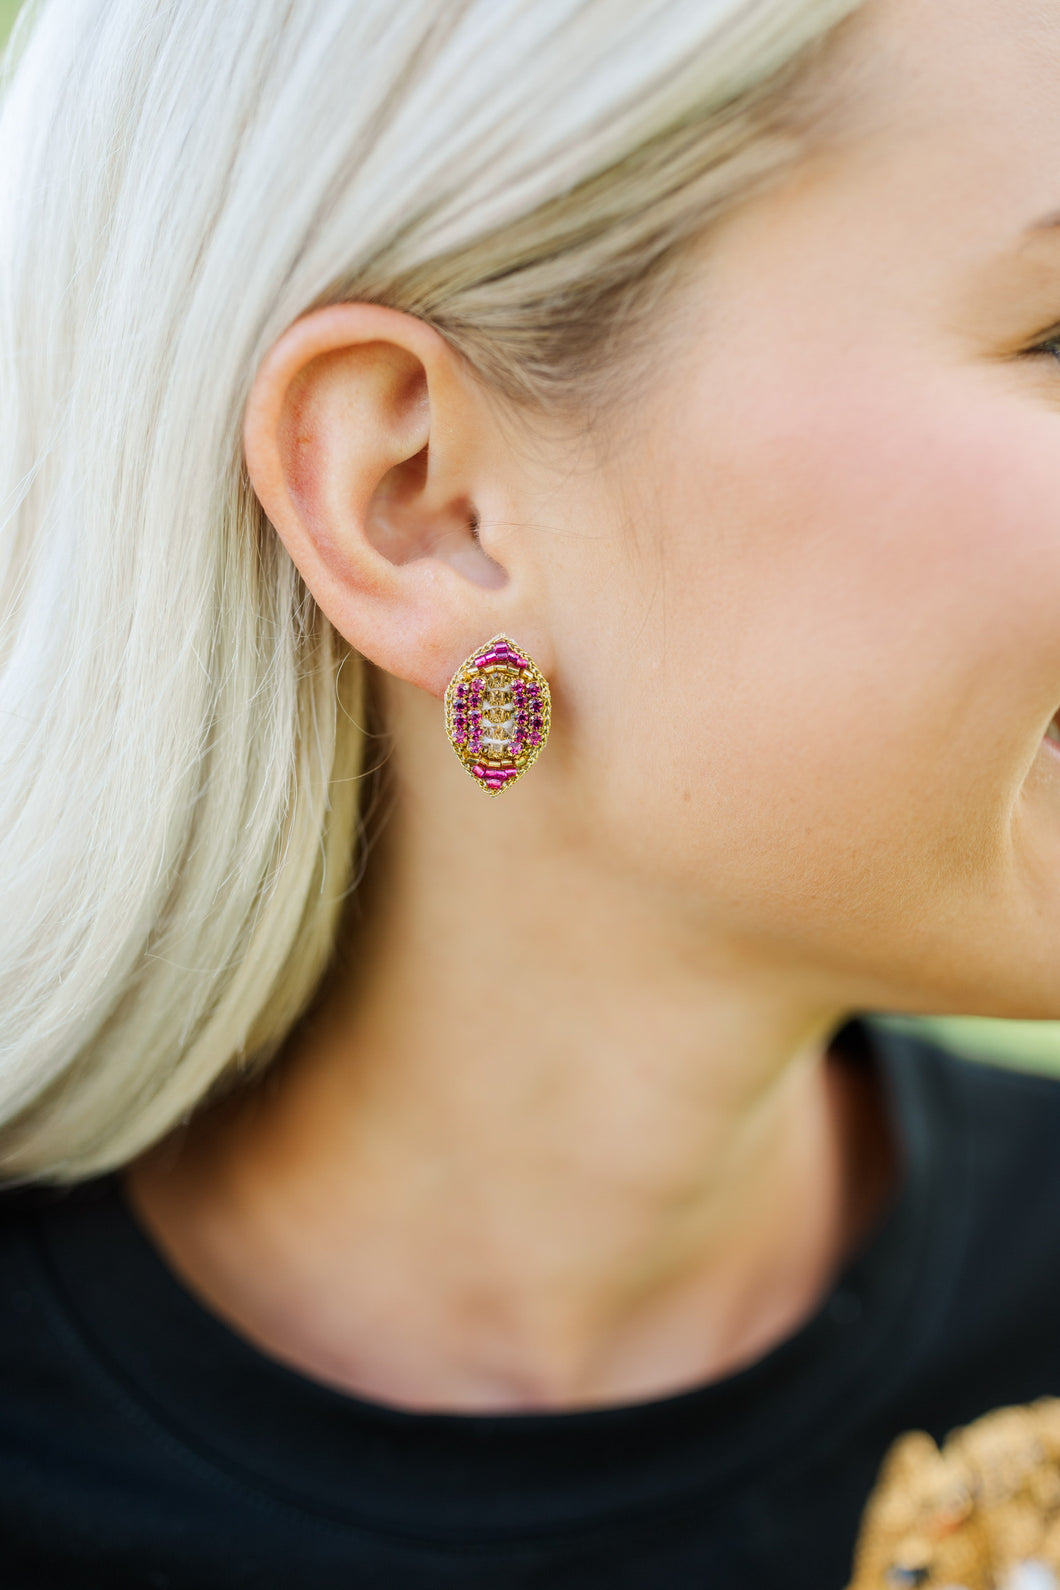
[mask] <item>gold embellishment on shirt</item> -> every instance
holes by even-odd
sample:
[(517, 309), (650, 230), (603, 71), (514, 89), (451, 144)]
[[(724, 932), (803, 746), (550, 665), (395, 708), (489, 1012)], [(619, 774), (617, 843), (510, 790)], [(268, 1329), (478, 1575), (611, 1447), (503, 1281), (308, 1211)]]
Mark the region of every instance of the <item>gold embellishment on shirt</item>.
[(927, 1433), (915, 1430), (900, 1437), (889, 1450), (862, 1518), (850, 1590), (1050, 1590), (1060, 1590), (1060, 1398), (1044, 1398), (1026, 1405), (996, 1409), (950, 1434), (940, 1449)]

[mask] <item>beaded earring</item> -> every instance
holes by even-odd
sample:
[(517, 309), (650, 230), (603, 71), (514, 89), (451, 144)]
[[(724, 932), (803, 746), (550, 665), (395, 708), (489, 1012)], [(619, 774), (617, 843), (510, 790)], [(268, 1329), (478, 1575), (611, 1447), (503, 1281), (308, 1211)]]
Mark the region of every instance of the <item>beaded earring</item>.
[(551, 714), (549, 683), (527, 654), (519, 651), (507, 636), (499, 633), (469, 656), (454, 672), (445, 693), (445, 720), (448, 737), (462, 765), (481, 788), (493, 796), (510, 787), (535, 762), (548, 739)]

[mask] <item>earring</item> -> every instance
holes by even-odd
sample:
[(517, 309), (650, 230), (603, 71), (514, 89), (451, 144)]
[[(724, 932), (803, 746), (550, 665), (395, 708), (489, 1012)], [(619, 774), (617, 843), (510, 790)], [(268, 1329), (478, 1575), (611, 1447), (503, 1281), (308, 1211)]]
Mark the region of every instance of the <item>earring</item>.
[(506, 635), (497, 634), (458, 666), (445, 691), (446, 731), (460, 762), (482, 789), (494, 795), (511, 786), (535, 762), (548, 739), (551, 714), (549, 683), (527, 654), (520, 652)]

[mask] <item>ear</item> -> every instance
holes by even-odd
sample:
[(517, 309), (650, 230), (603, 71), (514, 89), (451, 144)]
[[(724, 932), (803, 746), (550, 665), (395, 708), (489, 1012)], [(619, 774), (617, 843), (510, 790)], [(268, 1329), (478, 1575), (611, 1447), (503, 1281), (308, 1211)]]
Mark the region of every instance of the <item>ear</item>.
[(488, 552), (479, 531), (485, 502), (498, 524), (514, 519), (497, 466), (505, 451), (487, 397), (465, 362), (435, 330), (414, 317), (382, 306), (350, 303), (314, 310), (293, 324), (271, 349), (254, 381), (245, 416), (244, 450), (252, 487), (320, 608), (356, 649), (383, 669), (440, 697), (459, 662), (492, 634), (511, 629), (529, 646), (543, 644), (538, 621), (527, 635), (527, 617), (532, 608), (525, 569), (515, 576), (491, 551), (515, 544), (501, 536)]

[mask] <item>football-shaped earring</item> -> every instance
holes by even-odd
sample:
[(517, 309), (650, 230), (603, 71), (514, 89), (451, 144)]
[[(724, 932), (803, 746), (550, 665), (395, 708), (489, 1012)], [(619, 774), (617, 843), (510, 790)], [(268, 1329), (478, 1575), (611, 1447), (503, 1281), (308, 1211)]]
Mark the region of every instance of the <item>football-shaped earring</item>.
[(504, 634), (495, 635), (457, 667), (445, 691), (445, 720), (448, 737), (462, 765), (483, 790), (493, 796), (512, 786), (536, 760), (547, 742), (552, 708), (548, 682), (532, 660)]

